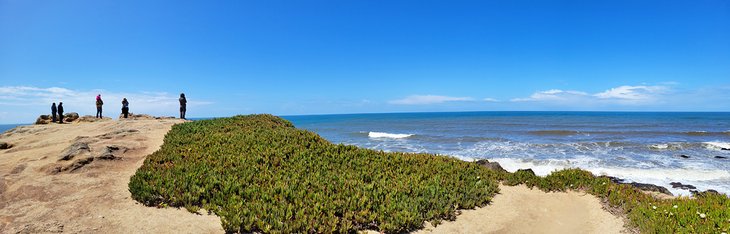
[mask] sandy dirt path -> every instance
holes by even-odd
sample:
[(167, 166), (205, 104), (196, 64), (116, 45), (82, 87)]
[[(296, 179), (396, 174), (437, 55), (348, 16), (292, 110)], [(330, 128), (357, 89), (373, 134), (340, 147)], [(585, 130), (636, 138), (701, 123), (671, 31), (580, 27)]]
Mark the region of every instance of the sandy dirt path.
[(496, 195), (490, 205), (473, 210), (465, 210), (452, 222), (444, 222), (436, 227), (429, 225), (416, 233), (606, 233), (604, 234), (626, 232), (623, 219), (614, 215), (603, 209), (600, 200), (596, 197), (589, 194), (574, 192), (545, 193), (537, 189), (530, 189), (523, 185), (518, 186), (500, 186), (500, 194)]
[(0, 151), (0, 233), (53, 233), (58, 232), (75, 233), (223, 233), (218, 216), (193, 214), (183, 209), (169, 208), (161, 209), (143, 206), (132, 199), (128, 187), (129, 179), (142, 164), (145, 156), (157, 150), (162, 145), (164, 136), (173, 125), (183, 121), (174, 119), (146, 120), (111, 120), (89, 123), (38, 125), (20, 127), (0, 135), (0, 141), (12, 143), (14, 147)]

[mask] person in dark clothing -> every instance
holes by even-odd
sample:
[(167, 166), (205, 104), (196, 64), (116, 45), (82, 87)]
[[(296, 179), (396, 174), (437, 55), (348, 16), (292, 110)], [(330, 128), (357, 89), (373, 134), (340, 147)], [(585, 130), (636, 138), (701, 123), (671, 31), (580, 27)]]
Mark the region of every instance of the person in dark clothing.
[(62, 124), (63, 122), (64, 117), (63, 113), (64, 111), (63, 107), (62, 102), (59, 102), (58, 107), (57, 105), (57, 109), (59, 117), (59, 123)]
[(184, 93), (181, 93), (180, 96), (179, 100), (180, 106), (180, 117), (181, 119), (185, 119), (186, 109), (186, 105), (187, 101)]
[(122, 103), (122, 113), (124, 117), (124, 118), (128, 118), (129, 108), (129, 103), (127, 99), (125, 98), (123, 98)]
[(101, 97), (100, 93), (96, 98), (96, 107), (97, 109), (96, 118), (102, 118), (102, 110), (103, 102), (101, 98)]
[(54, 102), (51, 107), (52, 117), (52, 122), (56, 123), (57, 110), (56, 103)]

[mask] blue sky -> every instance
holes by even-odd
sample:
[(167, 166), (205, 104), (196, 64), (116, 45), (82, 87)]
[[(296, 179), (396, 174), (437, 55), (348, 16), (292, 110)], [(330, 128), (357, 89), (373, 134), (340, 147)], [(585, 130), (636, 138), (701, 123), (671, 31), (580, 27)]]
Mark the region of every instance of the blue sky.
[(250, 113), (303, 114), (431, 111), (533, 110), (730, 111), (730, 2), (726, 1), (311, 1), (94, 1), (72, 0), (64, 1), (0, 0), (0, 123), (26, 123), (47, 112), (52, 101), (63, 101), (68, 113), (94, 114), (94, 96), (100, 92), (105, 100), (106, 115), (117, 116), (122, 96), (130, 99), (131, 112), (175, 116), (177, 108), (176, 97), (184, 91), (189, 99), (188, 117), (225, 116)]

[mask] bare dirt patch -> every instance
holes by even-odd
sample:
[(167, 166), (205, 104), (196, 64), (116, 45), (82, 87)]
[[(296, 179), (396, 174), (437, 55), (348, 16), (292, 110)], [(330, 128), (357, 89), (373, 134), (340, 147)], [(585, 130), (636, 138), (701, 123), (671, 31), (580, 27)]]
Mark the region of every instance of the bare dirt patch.
[(223, 233), (219, 218), (211, 215), (195, 215), (183, 209), (146, 207), (132, 200), (128, 188), (129, 179), (141, 165), (146, 156), (159, 148), (166, 133), (174, 125), (182, 120), (165, 119), (161, 120), (102, 121), (87, 123), (58, 124), (23, 126), (0, 135), (0, 141), (13, 143), (15, 147), (3, 151), (0, 163), (0, 233), (56, 233), (60, 232), (87, 233)]

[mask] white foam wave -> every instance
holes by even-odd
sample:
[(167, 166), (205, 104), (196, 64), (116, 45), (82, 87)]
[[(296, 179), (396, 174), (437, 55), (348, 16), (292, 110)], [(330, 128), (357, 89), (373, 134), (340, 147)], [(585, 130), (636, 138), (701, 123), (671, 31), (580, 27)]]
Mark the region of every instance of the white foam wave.
[(667, 144), (653, 144), (655, 145), (651, 145), (650, 148), (657, 149), (666, 149), (670, 146)]
[(730, 143), (726, 142), (720, 142), (714, 141), (712, 142), (703, 142), (703, 143), (707, 149), (716, 150), (730, 149)]
[(552, 159), (538, 160), (526, 159), (504, 158), (494, 158), (488, 160), (498, 162), (506, 171), (514, 172), (520, 169), (532, 169), (535, 174), (539, 176), (545, 176), (555, 171), (565, 169), (578, 167), (580, 165), (592, 164), (591, 161), (598, 161), (597, 159), (586, 157), (580, 157), (582, 158), (568, 159)]
[(407, 138), (412, 136), (415, 134), (400, 134), (381, 132), (369, 132), (368, 135), (368, 137), (373, 138), (385, 138), (398, 139)]
[(692, 147), (691, 144), (692, 143), (665, 143), (661, 144), (654, 144), (649, 146), (650, 149), (655, 150), (682, 150), (686, 147)]

